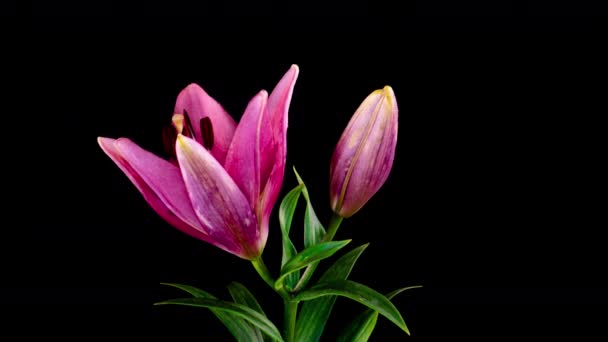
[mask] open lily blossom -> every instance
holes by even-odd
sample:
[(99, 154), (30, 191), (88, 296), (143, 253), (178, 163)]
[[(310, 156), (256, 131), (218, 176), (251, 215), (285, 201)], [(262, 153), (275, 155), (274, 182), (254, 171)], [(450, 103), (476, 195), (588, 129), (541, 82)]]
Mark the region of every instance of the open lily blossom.
[(103, 150), (131, 180), (154, 210), (171, 225), (194, 237), (210, 243), (242, 258), (252, 260), (261, 255), (267, 239), (269, 217), (278, 196), (284, 177), (286, 154), (286, 134), (289, 104), (298, 73), (298, 67), (293, 65), (282, 78), (269, 96), (265, 91), (261, 91), (250, 101), (238, 126), (225, 110), (198, 85), (191, 84), (178, 95), (172, 122), (171, 132), (165, 130), (163, 137), (175, 159), (165, 160), (141, 148), (127, 138), (114, 139), (101, 137), (97, 139)]

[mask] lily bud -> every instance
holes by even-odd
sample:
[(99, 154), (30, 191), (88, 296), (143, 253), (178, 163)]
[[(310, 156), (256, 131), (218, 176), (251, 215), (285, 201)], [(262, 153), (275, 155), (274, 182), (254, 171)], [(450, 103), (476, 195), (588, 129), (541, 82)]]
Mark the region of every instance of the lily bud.
[(376, 90), (365, 99), (356, 111), (348, 124), (339, 141), (332, 156), (330, 172), (330, 202), (332, 210), (337, 214), (346, 218), (356, 213), (379, 189), (387, 179), (393, 164), (397, 139), (398, 125), (398, 108), (392, 87), (386, 86), (382, 89)]

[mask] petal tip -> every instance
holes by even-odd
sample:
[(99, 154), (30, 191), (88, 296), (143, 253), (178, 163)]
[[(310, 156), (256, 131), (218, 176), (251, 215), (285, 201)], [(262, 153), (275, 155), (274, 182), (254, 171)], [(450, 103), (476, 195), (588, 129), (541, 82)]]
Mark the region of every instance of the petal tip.
[(395, 95), (393, 90), (391, 86), (386, 85), (383, 89), (384, 97), (389, 101), (390, 105), (394, 107), (396, 110), (396, 100)]
[(268, 96), (268, 92), (266, 90), (262, 90), (256, 94), (256, 97), (260, 97), (267, 98)]
[(296, 64), (292, 64), (292, 65), (289, 70), (288, 73), (291, 73), (294, 80), (298, 77), (299, 73), (299, 66)]
[(114, 144), (118, 141), (115, 139), (109, 138), (100, 136), (100, 137), (97, 138), (97, 142), (104, 152), (108, 153), (110, 151), (114, 149)]
[(98, 141), (99, 145), (103, 145), (112, 142), (110, 141), (114, 141), (114, 139), (105, 137), (98, 136), (100, 137), (97, 137), (97, 143)]
[(179, 92), (176, 103), (176, 107), (175, 107), (174, 111), (182, 111), (182, 106), (177, 106), (178, 102), (184, 104), (183, 101), (187, 101), (188, 98), (202, 95), (206, 95), (206, 93), (202, 87), (196, 83), (190, 83)]
[(189, 84), (182, 90), (186, 91), (190, 91), (202, 89), (202, 87), (196, 83), (193, 83), (195, 82)]

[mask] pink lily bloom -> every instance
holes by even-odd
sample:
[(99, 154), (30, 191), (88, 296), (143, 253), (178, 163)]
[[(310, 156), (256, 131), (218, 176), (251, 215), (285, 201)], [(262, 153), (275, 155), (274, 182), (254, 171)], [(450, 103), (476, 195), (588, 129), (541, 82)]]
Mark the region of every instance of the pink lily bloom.
[(339, 141), (332, 156), (330, 172), (330, 202), (332, 210), (340, 216), (347, 218), (356, 213), (377, 192), (387, 179), (393, 164), (397, 139), (398, 125), (398, 109), (395, 96), (391, 87), (387, 86), (382, 89), (376, 90), (366, 98), (356, 111), (348, 124)]
[(173, 127), (162, 136), (171, 145), (170, 152), (175, 158), (169, 161), (161, 158), (141, 148), (127, 138), (115, 139), (100, 137), (98, 141), (102, 149), (130, 179), (153, 209), (165, 220), (179, 230), (247, 260), (254, 260), (262, 254), (267, 239), (269, 217), (279, 194), (283, 180), (286, 160), (286, 135), (289, 105), (299, 70), (294, 64), (282, 78), (269, 96), (266, 91), (261, 91), (250, 101), (238, 126), (225, 110), (198, 85), (190, 84), (178, 96), (173, 117)]

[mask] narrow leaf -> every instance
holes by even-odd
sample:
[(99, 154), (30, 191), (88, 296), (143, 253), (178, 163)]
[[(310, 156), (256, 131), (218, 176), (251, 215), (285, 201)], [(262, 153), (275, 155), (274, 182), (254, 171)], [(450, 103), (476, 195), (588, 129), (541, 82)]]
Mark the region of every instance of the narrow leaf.
[(304, 186), (303, 184), (299, 184), (286, 195), (281, 203), (279, 211), (279, 218), (281, 229), (289, 235), (293, 216), (298, 200)]
[[(296, 341), (319, 341), (336, 299), (336, 296), (326, 296), (319, 298), (304, 302), (300, 311), (296, 328)], [(369, 244), (365, 244), (356, 248), (340, 257), (321, 277), (319, 282), (327, 282), (335, 280), (345, 280), (349, 275), (354, 265), (359, 257)]]
[[(281, 266), (284, 266), (297, 252), (295, 247), (289, 237), (292, 220), (300, 195), (304, 187), (303, 185), (299, 185), (291, 190), (284, 198), (280, 205), (279, 212), (279, 219), (282, 235), (282, 257)], [(299, 279), (299, 272), (294, 272), (287, 277), (285, 281), (287, 287), (291, 289), (296, 285)]]
[[(369, 339), (375, 327), (379, 315), (378, 312), (371, 309), (367, 309), (352, 320), (338, 339), (339, 342), (348, 342), (352, 341), (365, 342)], [(423, 287), (421, 286), (411, 286), (398, 289), (386, 295), (389, 300), (403, 291)]]
[(216, 299), (216, 297), (205, 291), (192, 286), (188, 285), (173, 283), (161, 283), (161, 285), (163, 285), (177, 288), (186, 292), (197, 298), (207, 298)]
[(260, 329), (269, 336), (277, 341), (283, 341), (283, 340), (279, 331), (274, 324), (263, 315), (258, 312), (243, 305), (215, 299), (203, 298), (178, 298), (156, 303), (154, 305), (181, 305), (199, 307), (212, 308), (218, 310), (227, 312), (244, 319)]
[(245, 286), (240, 283), (233, 281), (228, 285), (228, 289), (233, 299), (236, 303), (245, 305), (250, 308), (256, 311), (265, 316), (266, 316), (262, 308), (254, 296)]
[[(237, 282), (233, 282), (228, 285), (228, 289), (235, 303), (244, 305), (256, 311), (265, 316), (266, 315), (257, 301), (251, 292), (243, 285)], [(252, 326), (252, 328), (255, 332), (255, 336), (250, 337), (256, 341), (263, 341), (263, 337), (261, 332), (259, 328)]]
[(404, 287), (393, 291), (387, 294), (386, 296), (389, 300), (393, 298), (397, 295), (407, 290), (409, 290), (424, 287), (421, 285), (416, 285), (414, 286)]
[(295, 300), (300, 300), (304, 301), (330, 295), (337, 295), (349, 298), (369, 307), (370, 308), (377, 311), (384, 316), (397, 325), (409, 335), (409, 331), (404, 321), (396, 307), (383, 295), (372, 289), (364, 285), (348, 280), (333, 280), (335, 281), (320, 283), (307, 290), (301, 292), (295, 296)]
[(283, 266), (280, 276), (275, 283), (275, 289), (280, 290), (284, 285), (284, 281), (287, 276), (292, 273), (303, 268), (312, 263), (329, 257), (348, 244), (352, 240), (339, 241), (323, 242), (305, 249), (296, 255), (288, 262)]
[(302, 193), (307, 203), (305, 214), (304, 227), (304, 245), (306, 248), (316, 244), (320, 242), (323, 238), (325, 234), (325, 229), (316, 215), (310, 200), (309, 194), (305, 185), (302, 179), (294, 167), (293, 169), (299, 184), (303, 186)]
[[(251, 341), (253, 336), (257, 335), (253, 326), (243, 319), (228, 312), (212, 308), (210, 310), (224, 325), (239, 342)], [(197, 298), (210, 299), (217, 299), (216, 297), (205, 291), (192, 286), (172, 283), (160, 283), (163, 285), (175, 287), (188, 293)], [(263, 340), (254, 340), (258, 342)]]
[(376, 325), (379, 316), (377, 312), (370, 310), (374, 313), (368, 316), (363, 314), (359, 315), (352, 320), (349, 325), (345, 332), (338, 337), (338, 342), (350, 342), (354, 341), (361, 342), (366, 342), (370, 337)]

